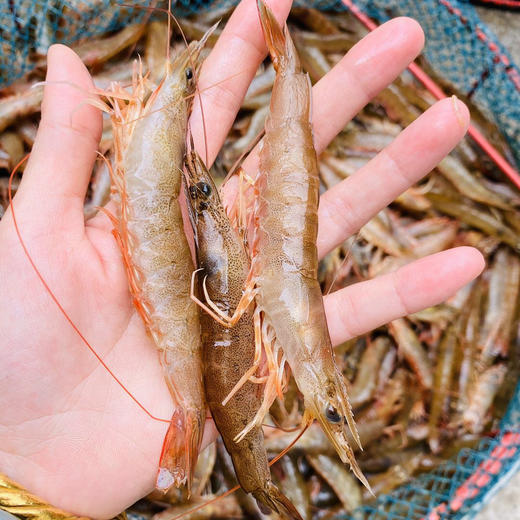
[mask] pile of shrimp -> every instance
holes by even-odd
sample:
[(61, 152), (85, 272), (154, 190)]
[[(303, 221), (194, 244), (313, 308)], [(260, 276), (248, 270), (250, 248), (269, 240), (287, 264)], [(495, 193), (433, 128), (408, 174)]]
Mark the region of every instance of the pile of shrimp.
[[(248, 91), (237, 119), (210, 174), (195, 151), (186, 125), (202, 56), (215, 42), (229, 11), (217, 10), (179, 21), (188, 40), (200, 41), (187, 47), (180, 40), (171, 46), (171, 65), (165, 73), (166, 21), (128, 27), (101, 40), (77, 45), (76, 50), (95, 70), (94, 79), (107, 113), (100, 149), (110, 160), (97, 163), (84, 207), (87, 219), (115, 193), (120, 213), (111, 216), (128, 272), (129, 284), (137, 308), (159, 351), (176, 409), (161, 458), (157, 490), (128, 510), (131, 519), (262, 517), (268, 510), (283, 518), (330, 518), (352, 511), (438, 465), (495, 432), (520, 374), (517, 316), (520, 279), (520, 198), (486, 157), (467, 138), (422, 181), (409, 190), (318, 263), (312, 247), (299, 269), (311, 272), (316, 284), (304, 286), (320, 340), (328, 341), (319, 295), (395, 270), (417, 258), (457, 245), (474, 245), (486, 256), (488, 266), (482, 276), (443, 304), (421, 311), (336, 347), (334, 357), (322, 353), (315, 373), (298, 347), (302, 339), (277, 322), (298, 319), (296, 304), (278, 317), (280, 284), (271, 273), (284, 272), (284, 289), (302, 295), (301, 276), (288, 270), (276, 241), (265, 241), (274, 228), (285, 241), (289, 233), (277, 224), (276, 215), (265, 202), (272, 198), (261, 171), (278, 172), (277, 126), (268, 116), (283, 100), (286, 77), (304, 89), (322, 77), (366, 32), (348, 13), (325, 14), (307, 8), (294, 8), (289, 19), (289, 33), (274, 29), (268, 11), (259, 6), (271, 58), (261, 66)], [(361, 111), (319, 157), (312, 157), (305, 170), (306, 196), (286, 206), (317, 207), (318, 191), (331, 188), (367, 163), (435, 100), (405, 72)], [(7, 209), (7, 174), (33, 146), (42, 92), (29, 86), (42, 78), (38, 69), (33, 76), (0, 92), (0, 213)], [(161, 309), (154, 303), (172, 274), (165, 270), (143, 283), (143, 272), (156, 261), (138, 251), (144, 236), (157, 235), (157, 244), (179, 239), (181, 235), (167, 236), (165, 221), (179, 223), (180, 211), (174, 203), (145, 230), (146, 210), (172, 198), (186, 197), (196, 248), (195, 266), (187, 247), (159, 252), (163, 262), (180, 263), (187, 282)], [(162, 160), (180, 164), (178, 179), (144, 203), (131, 178), (144, 179), (161, 171), (161, 160), (152, 173), (140, 164), (134, 143), (156, 126), (160, 117), (182, 122), (170, 127), (181, 145)], [(257, 199), (247, 214), (229, 219), (218, 194), (222, 179), (265, 129), (259, 176), (252, 187), (242, 186)], [(470, 104), (474, 122), (506, 157), (510, 152), (494, 127)], [(222, 438), (198, 454), (207, 404)], [(305, 147), (311, 133), (307, 106), (300, 106), (298, 114), (285, 114), (302, 122), (292, 148)], [(315, 240), (315, 221), (292, 222), (302, 230), (290, 245), (296, 252), (299, 240)], [(189, 359), (179, 361), (169, 337), (191, 338)], [(177, 312), (177, 306), (189, 307), (189, 321), (172, 325), (167, 317)], [(293, 448), (270, 468), (268, 462), (289, 447), (303, 423), (308, 427)], [(128, 67), (128, 47), (143, 58), (139, 67)], [(288, 70), (280, 71), (279, 53), (292, 56)], [(246, 242), (238, 220), (247, 220), (253, 229)], [(234, 347), (218, 351), (207, 347), (218, 341)], [(283, 193), (282, 182), (300, 182), (280, 177), (276, 191)], [(243, 489), (218, 499), (238, 483)], [(115, 83), (132, 85), (131, 90), (114, 87)], [(178, 380), (190, 362), (188, 378)], [(308, 381), (322, 377), (317, 388)]]

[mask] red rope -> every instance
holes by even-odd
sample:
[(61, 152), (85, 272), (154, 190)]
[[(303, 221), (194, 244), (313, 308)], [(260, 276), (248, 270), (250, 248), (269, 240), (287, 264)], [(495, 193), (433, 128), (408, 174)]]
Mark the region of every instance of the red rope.
[[(470, 124), (468, 129), (468, 133), (477, 144), (491, 159), (504, 174), (520, 189), (520, 174), (480, 132), (477, 128)], [(434, 81), (420, 66), (413, 62), (407, 68), (425, 87), (430, 92), (439, 100), (447, 97), (440, 87)], [(342, 3), (347, 6), (360, 22), (371, 31), (377, 28), (377, 24), (364, 13), (350, 0), (342, 0)], [(440, 0), (445, 6), (448, 2), (445, 0)]]
[(514, 458), (518, 457), (518, 451), (520, 440), (520, 433), (514, 431), (505, 433), (498, 445), (491, 450), (489, 457), (480, 464), (475, 470), (456, 490), (449, 502), (444, 502), (440, 504), (427, 513), (427, 515), (420, 520), (438, 520), (461, 510), (466, 502), (476, 497), (480, 491), (488, 485), (493, 477), (499, 474), (505, 463)]

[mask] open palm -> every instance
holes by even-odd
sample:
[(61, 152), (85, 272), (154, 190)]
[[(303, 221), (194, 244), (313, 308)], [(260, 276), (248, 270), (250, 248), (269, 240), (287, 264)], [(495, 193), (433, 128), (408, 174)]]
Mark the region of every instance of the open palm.
[[(9, 211), (0, 223), (0, 281), (2, 289), (0, 304), (0, 410), (0, 470), (52, 504), (79, 514), (102, 518), (113, 516), (152, 489), (167, 424), (152, 420), (130, 399), (90, 353), (44, 289), (25, 256), (14, 230), (12, 215)], [(101, 132), (100, 111), (83, 103), (82, 91), (62, 83), (64, 79), (87, 90), (92, 86), (90, 76), (78, 57), (64, 46), (53, 46), (48, 53), (48, 78), (37, 139), (14, 204), (20, 230), (30, 252), (50, 287), (85, 337), (143, 405), (155, 416), (169, 418), (173, 409), (154, 347), (131, 303), (122, 261), (107, 218), (101, 214), (84, 224), (83, 203)], [(320, 201), (319, 251), (322, 256), (360, 228), (371, 217), (434, 167), (463, 137), (469, 116), (463, 103), (445, 100), (432, 107), (364, 168), (326, 193)], [(472, 248), (456, 248), (415, 262), (394, 273), (349, 287), (327, 296), (325, 303), (332, 340), (336, 344), (391, 320), (443, 301), (483, 269), (483, 257)], [(367, 102), (397, 76), (423, 47), (423, 33), (415, 21), (402, 17), (385, 24), (358, 43), (313, 90), (315, 144), (319, 153)], [(254, 0), (241, 1), (201, 71), (200, 82), (208, 139), (207, 146), (210, 163), (215, 158), (235, 117), (248, 86), (266, 52)], [(198, 100), (192, 115), (192, 126), (200, 153), (205, 150)], [(280, 22), (287, 16), (291, 1), (271, 2)], [(253, 151), (243, 167), (254, 176), (256, 155)], [(229, 182), (225, 196), (233, 197), (234, 183)]]

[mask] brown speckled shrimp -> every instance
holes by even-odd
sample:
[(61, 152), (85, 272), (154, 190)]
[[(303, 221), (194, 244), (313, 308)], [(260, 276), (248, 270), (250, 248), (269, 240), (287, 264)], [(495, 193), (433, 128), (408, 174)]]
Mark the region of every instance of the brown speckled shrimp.
[[(238, 481), (245, 492), (251, 493), (263, 508), (276, 511), (285, 519), (301, 520), (300, 516), (288, 498), (284, 496), (271, 480), (262, 426), (258, 423), (237, 441), (243, 429), (252, 423), (265, 402), (262, 387), (247, 380), (229, 397), (243, 376), (254, 362), (258, 349), (254, 346), (259, 334), (255, 334), (253, 305), (249, 305), (234, 327), (226, 327), (202, 309), (200, 317), (203, 347), (203, 368), (206, 398), (216, 426), (232, 459)], [(188, 207), (195, 237), (198, 266), (202, 273), (198, 278), (201, 287), (204, 279), (205, 291), (215, 304), (226, 311), (234, 309), (242, 297), (242, 290), (250, 269), (249, 259), (243, 241), (230, 222), (210, 174), (196, 152), (187, 153)]]

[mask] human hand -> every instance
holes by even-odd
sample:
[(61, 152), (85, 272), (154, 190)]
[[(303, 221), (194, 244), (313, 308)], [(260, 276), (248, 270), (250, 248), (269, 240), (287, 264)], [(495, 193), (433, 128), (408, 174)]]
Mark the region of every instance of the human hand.
[[(113, 516), (152, 489), (167, 424), (151, 420), (120, 388), (87, 349), (49, 297), (27, 261), (14, 230), (10, 211), (0, 222), (0, 278), (4, 295), (0, 304), (0, 325), (3, 335), (0, 350), (0, 410), (0, 470), (55, 506), (80, 514), (102, 518)], [(102, 214), (84, 223), (83, 203), (101, 132), (101, 116), (96, 108), (83, 104), (84, 93), (63, 82), (73, 83), (85, 91), (92, 87), (90, 76), (75, 54), (64, 46), (52, 46), (48, 56), (48, 76), (38, 137), (14, 202), (21, 233), (42, 274), (79, 329), (128, 388), (155, 416), (169, 418), (173, 407), (154, 348), (132, 304), (120, 252), (111, 233), (111, 225)], [(447, 100), (437, 103), (401, 134), (389, 147), (356, 174), (330, 190), (321, 199), (318, 245), (321, 257), (433, 168), (462, 138), (469, 117), (463, 103)], [(332, 340), (336, 344), (391, 320), (442, 301), (483, 270), (483, 258), (472, 248), (457, 248), (415, 262), (390, 275), (354, 285), (325, 297), (325, 303)], [(392, 81), (421, 50), (424, 35), (415, 21), (402, 18), (388, 22), (366, 37), (313, 89), (315, 144), (320, 152), (368, 100)], [(234, 119), (252, 77), (266, 53), (255, 0), (244, 0), (234, 13), (202, 69), (199, 80), (208, 137), (208, 156), (212, 163)], [(196, 99), (191, 125), (201, 157), (205, 150), (200, 123), (200, 107)], [(290, 0), (271, 3), (280, 21), (288, 15)], [(255, 176), (255, 152), (245, 162), (244, 169)], [(231, 181), (226, 187), (226, 196), (232, 198), (236, 185)]]

